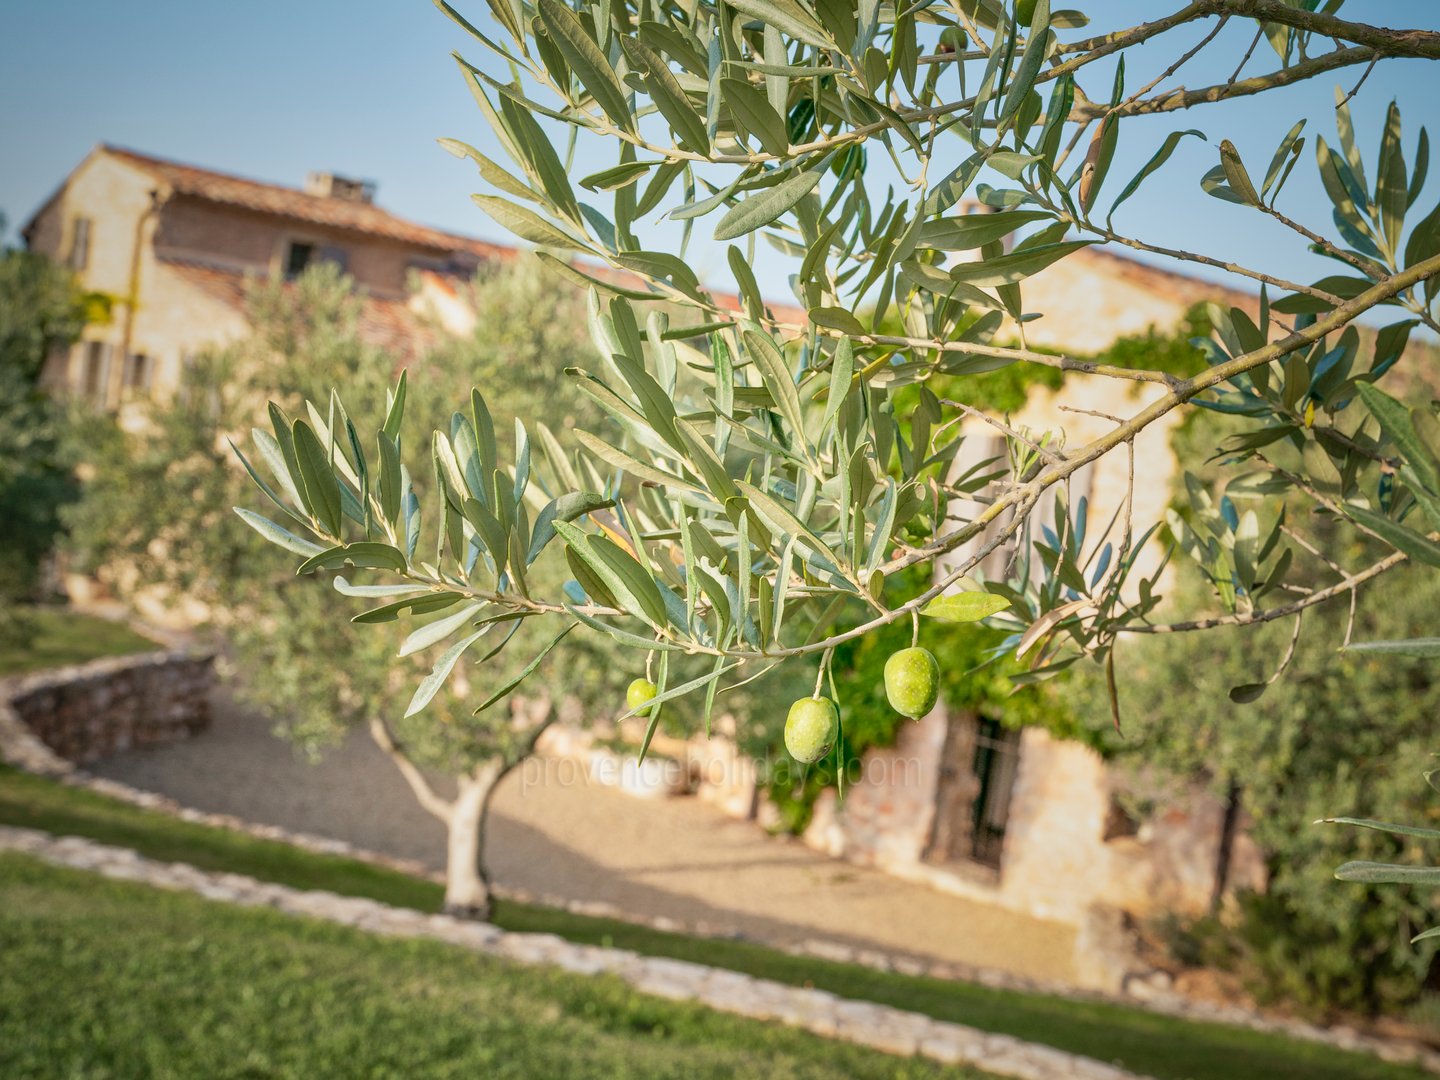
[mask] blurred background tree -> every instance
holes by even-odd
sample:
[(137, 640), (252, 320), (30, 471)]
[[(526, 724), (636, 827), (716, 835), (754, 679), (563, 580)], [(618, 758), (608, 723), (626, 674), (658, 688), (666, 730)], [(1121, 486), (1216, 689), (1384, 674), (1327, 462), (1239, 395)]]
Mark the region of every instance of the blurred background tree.
[(88, 317), (96, 313), (70, 271), (35, 253), (7, 249), (0, 252), (0, 505), (6, 509), (0, 516), (0, 635), (16, 640), (25, 632), (26, 618), (21, 602), (39, 599), (44, 590), (46, 563), (61, 532), (61, 509), (76, 498), (77, 482), (62, 446), (63, 410), (40, 386), (41, 365), (51, 352), (77, 340)]
[[(349, 621), (329, 571), (296, 582), (292, 556), (268, 544), (236, 518), (232, 508), (248, 499), (250, 485), (228, 442), (248, 443), (250, 426), (265, 423), (267, 398), (291, 410), (338, 382), (356, 388), (352, 399), (380, 412), (402, 362), (363, 340), (359, 331), (360, 301), (346, 276), (323, 264), (292, 283), (255, 283), (248, 298), (251, 335), (231, 346), (202, 355), (189, 367), (176, 400), (147, 408), (131, 432), (105, 414), (76, 414), (71, 440), (90, 468), (82, 499), (64, 510), (73, 565), (96, 576), (119, 595), (188, 610), (228, 650), (239, 697), (274, 720), (277, 732), (313, 758), (357, 728), (367, 728), (397, 763), (423, 803), (451, 827), (449, 908), (484, 915), (490, 902), (482, 865), (484, 817), (495, 782), (526, 755), (560, 703), (543, 691), (475, 718), (470, 711), (499, 679), (489, 667), (483, 686), (461, 674), (416, 717), (404, 717), (415, 687), (443, 648), (419, 648), (396, 660), (403, 634)], [(473, 336), (457, 339), (438, 335), (436, 348), (415, 360), (407, 380), (406, 412), (425, 427), (448, 427), (452, 405), (482, 387), (503, 433), (519, 414), (558, 429), (592, 418), (593, 405), (558, 373), (590, 350), (581, 299), (573, 289), (546, 280), (533, 262), (499, 266), (472, 289), (478, 317)], [(566, 686), (582, 716), (609, 715), (629, 676), (608, 639), (596, 636), (568, 653)], [(536, 655), (545, 639), (524, 620), (513, 625), (515, 656)], [(557, 591), (565, 575), (542, 560), (534, 568), (537, 584)], [(419, 448), (407, 448), (422, 493), (430, 479)], [(431, 786), (427, 771), (453, 780), (456, 798)]]

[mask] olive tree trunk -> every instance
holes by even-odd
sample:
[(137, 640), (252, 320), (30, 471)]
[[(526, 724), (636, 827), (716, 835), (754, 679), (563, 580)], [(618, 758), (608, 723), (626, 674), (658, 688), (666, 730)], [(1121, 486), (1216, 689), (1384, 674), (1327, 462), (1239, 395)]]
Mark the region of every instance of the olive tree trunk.
[(490, 883), (484, 865), (485, 828), (491, 797), (506, 769), (501, 758), (492, 758), (479, 765), (471, 774), (458, 778), (458, 791), (444, 819), (447, 827), (446, 885), (444, 903), (445, 913), (459, 917), (487, 920), (491, 913)]
[(372, 739), (396, 765), (422, 807), (446, 825), (447, 834), (446, 885), (443, 910), (450, 915), (488, 921), (492, 908), (491, 889), (484, 862), (486, 828), (492, 797), (505, 776), (533, 753), (537, 740), (555, 717), (549, 697), (517, 700), (512, 707), (518, 717), (529, 717), (529, 734), (517, 751), (510, 754), (495, 754), (480, 761), (470, 772), (457, 776), (457, 794), (452, 801), (438, 796), (425, 776), (396, 741), (382, 718), (372, 717), (369, 726)]

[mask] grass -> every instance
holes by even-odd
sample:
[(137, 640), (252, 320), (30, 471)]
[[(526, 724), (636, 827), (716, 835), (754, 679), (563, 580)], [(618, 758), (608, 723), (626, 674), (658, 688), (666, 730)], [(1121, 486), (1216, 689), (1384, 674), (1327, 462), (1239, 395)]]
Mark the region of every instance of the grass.
[[(497, 905), (495, 923), (507, 929), (553, 933), (577, 942), (608, 945), (726, 968), (794, 985), (808, 985), (844, 996), (877, 1002), (1123, 1064), (1128, 1069), (1166, 1080), (1271, 1080), (1276, 1076), (1302, 1075), (1319, 1080), (1386, 1080), (1426, 1075), (1417, 1069), (1389, 1064), (1372, 1057), (1226, 1025), (1190, 1022), (1113, 1004), (1018, 992), (877, 971), (870, 968), (789, 955), (757, 944), (687, 937), (618, 921), (574, 915), (561, 910), (504, 902)], [(432, 883), (349, 859), (317, 854), (144, 810), (48, 780), (0, 768), (0, 822), (83, 836), (135, 849), (152, 858), (189, 862), (210, 869), (225, 869), (302, 888), (320, 888), (425, 910), (437, 910), (442, 891)]]
[(288, 844), (256, 838), (239, 832), (191, 822), (0, 765), (0, 823), (86, 837), (103, 843), (134, 849), (152, 859), (188, 863), (206, 870), (235, 872), (301, 889), (323, 889), (345, 895), (367, 897), (393, 905), (427, 911), (439, 911), (444, 890), (432, 882), (353, 859), (309, 852)]
[(17, 640), (0, 639), (0, 677), (80, 663), (104, 657), (127, 655), (153, 651), (161, 647), (156, 643), (135, 633), (123, 624), (59, 608), (38, 607), (22, 609), (19, 613), (20, 622)]
[(0, 854), (0, 1075), (18, 1077), (490, 1077), (791, 1077), (830, 1080), (834, 1077), (981, 1077), (918, 1059), (902, 1059), (790, 1029), (639, 994), (613, 977), (594, 978), (514, 965), (435, 942), (392, 940), (319, 921), (228, 905), (50, 866), (22, 856)]

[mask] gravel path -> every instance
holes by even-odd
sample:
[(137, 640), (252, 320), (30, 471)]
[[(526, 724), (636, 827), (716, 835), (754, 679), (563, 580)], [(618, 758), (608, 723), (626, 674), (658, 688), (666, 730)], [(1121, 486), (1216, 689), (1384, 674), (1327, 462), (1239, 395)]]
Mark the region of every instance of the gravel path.
[[(497, 881), (510, 887), (577, 900), (606, 901), (637, 915), (709, 923), (782, 945), (817, 938), (994, 969), (1050, 983), (1072, 981), (1072, 929), (965, 900), (823, 856), (796, 843), (769, 837), (752, 824), (729, 819), (694, 799), (643, 800), (583, 781), (579, 770), (537, 760), (506, 779), (494, 802), (488, 863)], [(190, 741), (121, 755), (89, 767), (91, 772), (164, 794), (195, 808), (345, 840), (364, 848), (442, 866), (444, 833), (438, 822), (422, 811), (391, 763), (360, 734), (313, 766), (297, 758), (290, 746), (270, 734), (268, 722), (220, 695), (211, 730)]]

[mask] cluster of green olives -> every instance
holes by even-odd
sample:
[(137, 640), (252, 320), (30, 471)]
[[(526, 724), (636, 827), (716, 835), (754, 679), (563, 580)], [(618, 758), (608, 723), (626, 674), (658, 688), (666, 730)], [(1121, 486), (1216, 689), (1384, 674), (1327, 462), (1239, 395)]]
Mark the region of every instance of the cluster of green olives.
[[(884, 681), (889, 704), (902, 716), (917, 719), (928, 714), (935, 706), (939, 690), (939, 665), (933, 654), (924, 648), (913, 646), (892, 654), (884, 667)], [(808, 764), (821, 760), (830, 752), (839, 736), (839, 713), (836, 703), (828, 697), (817, 695), (796, 700), (788, 712), (784, 733), (786, 749), (797, 761)], [(650, 703), (657, 695), (656, 683), (641, 676), (630, 683), (626, 693), (627, 708), (640, 717), (648, 716), (651, 709)]]
[[(890, 705), (900, 715), (914, 719), (924, 716), (935, 707), (939, 690), (939, 666), (933, 654), (924, 648), (910, 647), (896, 652), (887, 660), (884, 671), (885, 688)], [(785, 744), (790, 754), (800, 763), (814, 763), (829, 753), (839, 736), (839, 713), (835, 702), (826, 697), (812, 696), (795, 701), (789, 711), (785, 727)]]

